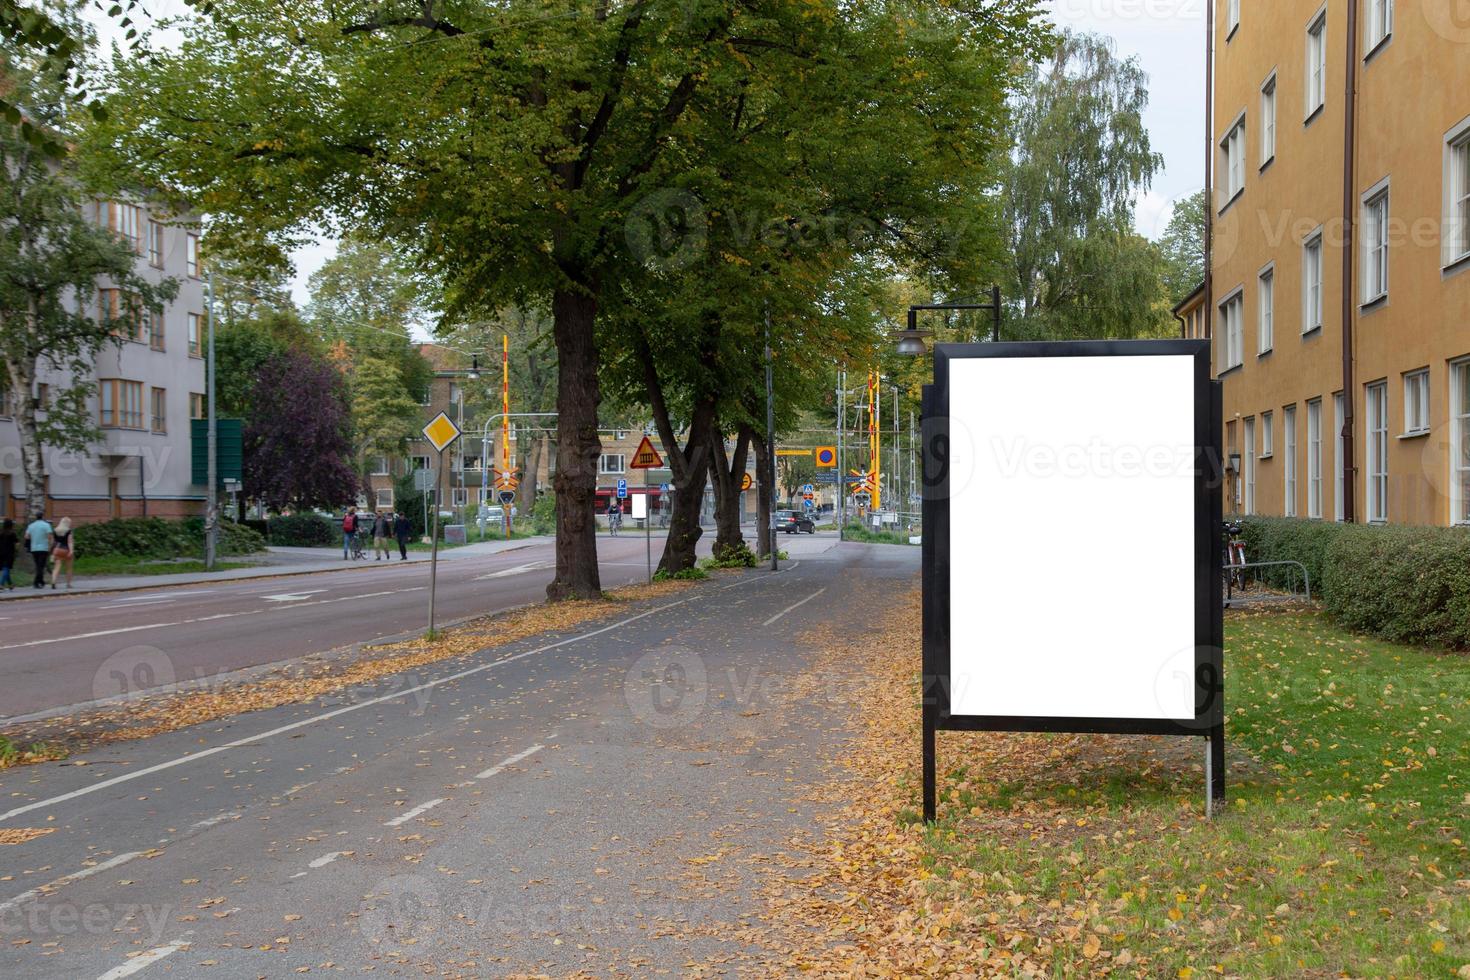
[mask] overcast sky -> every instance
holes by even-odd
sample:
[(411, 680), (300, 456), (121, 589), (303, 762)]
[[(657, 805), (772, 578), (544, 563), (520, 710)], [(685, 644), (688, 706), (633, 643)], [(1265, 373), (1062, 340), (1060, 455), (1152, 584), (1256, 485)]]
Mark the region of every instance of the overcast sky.
[[(1161, 235), (1172, 211), (1174, 201), (1191, 194), (1203, 186), (1203, 64), (1205, 0), (1048, 0), (1053, 17), (1059, 25), (1112, 37), (1121, 57), (1136, 56), (1150, 78), (1151, 101), (1145, 119), (1155, 149), (1163, 155), (1165, 168), (1139, 200), (1136, 221), (1139, 232), (1152, 239)], [(335, 252), (335, 242), (325, 241), (296, 253), (293, 293), (298, 304), (307, 302), (306, 280)], [(148, 0), (148, 10), (156, 17), (172, 17), (187, 10), (181, 0)], [(104, 42), (119, 35), (112, 23), (98, 11), (92, 15)]]

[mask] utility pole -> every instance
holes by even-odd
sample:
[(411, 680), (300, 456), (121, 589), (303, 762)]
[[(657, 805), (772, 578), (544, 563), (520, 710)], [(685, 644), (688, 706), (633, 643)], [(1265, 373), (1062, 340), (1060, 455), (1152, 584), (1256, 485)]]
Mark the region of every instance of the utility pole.
[(845, 526), (845, 464), (843, 438), (845, 410), (845, 368), (839, 368), (838, 373), (837, 406), (837, 465), (835, 495), (835, 511), (839, 533), (839, 541), (844, 540)]
[(767, 536), (771, 555), (771, 571), (778, 571), (778, 561), (775, 534), (775, 493), (776, 473), (775, 469), (773, 372), (772, 353), (770, 345), (770, 323), (769, 306), (765, 310), (765, 376), (767, 401), (766, 410), (766, 451), (768, 459), (768, 470), (771, 486), (766, 488), (771, 498), (767, 519), (769, 527)]
[(218, 475), (217, 450), (216, 381), (214, 292), (214, 277), (211, 269), (207, 279), (207, 350), (206, 373), (207, 461), (206, 513), (204, 522), (205, 538), (205, 571), (213, 571), (216, 565), (218, 507), (217, 492)]

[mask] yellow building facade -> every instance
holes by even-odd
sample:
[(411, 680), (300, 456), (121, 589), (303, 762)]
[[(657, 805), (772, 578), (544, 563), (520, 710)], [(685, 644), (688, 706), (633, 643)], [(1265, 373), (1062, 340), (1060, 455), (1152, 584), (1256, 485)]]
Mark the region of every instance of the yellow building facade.
[(1216, 371), (1224, 386), (1227, 452), (1238, 457), (1227, 511), (1344, 520), (1442, 525), (1470, 523), (1470, 24), (1445, 0), (1217, 0), (1213, 13), (1212, 151), (1213, 223), (1208, 284), (1180, 316), (1207, 307)]

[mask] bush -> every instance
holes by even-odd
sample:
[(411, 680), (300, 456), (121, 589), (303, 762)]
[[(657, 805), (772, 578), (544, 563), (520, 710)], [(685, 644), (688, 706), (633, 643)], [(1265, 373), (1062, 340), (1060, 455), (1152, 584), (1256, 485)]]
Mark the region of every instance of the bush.
[[(77, 547), (80, 554), (90, 557), (158, 558), (201, 557), (203, 553), (203, 517), (170, 520), (151, 518), (126, 518), (82, 525), (76, 528)], [(259, 552), (265, 550), (265, 539), (251, 528), (226, 520), (220, 523), (220, 554), (239, 555)]]
[(919, 533), (905, 530), (882, 530), (876, 531), (868, 527), (856, 523), (847, 525), (843, 533), (844, 540), (857, 542), (910, 545), (909, 536)]
[(655, 582), (678, 580), (703, 580), (709, 577), (707, 572), (697, 567), (690, 567), (671, 574), (662, 569), (654, 573), (653, 578)]
[(1248, 561), (1298, 560), (1308, 567), (1315, 593), (1331, 618), (1343, 625), (1390, 641), (1464, 649), (1470, 648), (1470, 530), (1458, 528), (1342, 524), (1287, 518), (1250, 518), (1243, 522)]
[(312, 513), (271, 517), (269, 521), (269, 535), (271, 543), (277, 546), (300, 547), (340, 546), (342, 537), (340, 522), (336, 519)]
[(743, 542), (735, 546), (718, 548), (713, 556), (701, 563), (701, 567), (713, 569), (748, 568), (753, 567), (757, 564), (758, 559), (749, 546)]

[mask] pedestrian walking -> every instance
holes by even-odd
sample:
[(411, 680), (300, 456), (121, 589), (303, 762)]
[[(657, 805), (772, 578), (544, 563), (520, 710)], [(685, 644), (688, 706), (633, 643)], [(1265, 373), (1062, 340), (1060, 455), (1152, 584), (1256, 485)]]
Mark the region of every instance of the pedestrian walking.
[(49, 556), (53, 541), (53, 527), (43, 516), (39, 516), (27, 526), (26, 533), (27, 547), (30, 553), (35, 567), (34, 588), (39, 589), (44, 588)]
[(69, 517), (63, 517), (56, 526), (53, 533), (51, 588), (55, 591), (64, 566), (66, 574), (66, 582), (68, 589), (72, 588), (72, 575), (75, 551), (72, 526)]
[(11, 591), (15, 588), (12, 578), (12, 570), (15, 562), (19, 541), (12, 519), (6, 518), (0, 526), (0, 587)]
[(620, 528), (621, 524), (622, 510), (620, 502), (617, 498), (613, 498), (609, 505), (608, 514), (610, 535), (616, 536)]
[(393, 520), (391, 514), (379, 511), (375, 516), (373, 526), (374, 560), (391, 560), (391, 555), (389, 551), (389, 539), (393, 532)]
[(394, 529), (401, 560), (407, 561), (407, 547), (411, 532), (411, 524), (409, 520), (402, 512), (398, 512), (395, 517), (394, 524)]
[(343, 541), (344, 560), (350, 560), (353, 552), (353, 540), (357, 531), (357, 514), (355, 506), (348, 508), (342, 521)]

